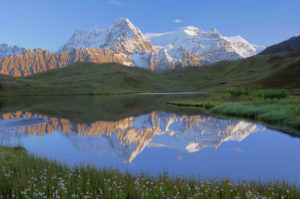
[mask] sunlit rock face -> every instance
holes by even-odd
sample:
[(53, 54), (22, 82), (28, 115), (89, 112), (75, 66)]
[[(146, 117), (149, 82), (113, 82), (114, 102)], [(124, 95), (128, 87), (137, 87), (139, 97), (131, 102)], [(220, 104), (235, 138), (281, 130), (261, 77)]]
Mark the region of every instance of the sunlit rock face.
[(102, 63), (115, 62), (128, 65), (129, 66), (133, 66), (131, 58), (123, 54), (116, 54), (111, 50), (107, 48), (100, 49), (99, 47), (95, 48), (89, 48), (81, 47), (73, 50), (56, 53), (52, 53), (49, 51), (45, 51), (40, 49), (30, 50), (26, 50), (23, 54), (19, 54), (6, 57), (0, 59), (0, 74), (4, 74), (14, 76), (28, 76), (37, 73), (59, 68), (62, 68), (76, 62), (85, 62)]
[(128, 19), (124, 18), (120, 18), (107, 28), (104, 29), (96, 26), (86, 31), (80, 30), (76, 31), (64, 45), (55, 53), (40, 49), (30, 50), (26, 50), (17, 46), (11, 47), (5, 44), (0, 44), (0, 74), (4, 74), (14, 76), (26, 76), (45, 71), (58, 68), (65, 67), (75, 62), (85, 62), (102, 63), (113, 62), (122, 64), (128, 66), (134, 66), (156, 71), (163, 71), (176, 68), (195, 66), (203, 66), (212, 63), (224, 60), (235, 60), (251, 56), (256, 54), (263, 48), (249, 43), (240, 36), (228, 37), (224, 37), (214, 29), (206, 32), (192, 26), (183, 27), (176, 30), (165, 33), (149, 33), (145, 35)]
[[(242, 121), (232, 120), (224, 120), (202, 115), (189, 116), (185, 115), (179, 115), (163, 112), (154, 112), (136, 117), (130, 117), (117, 121), (98, 121), (90, 123), (74, 123), (66, 119), (62, 119), (20, 111), (21, 112), (3, 114), (0, 121), (0, 129), (7, 129), (0, 134), (2, 142), (9, 146), (9, 142), (17, 143), (21, 137), (35, 135), (42, 136), (56, 132), (60, 132), (80, 151), (86, 151), (93, 152), (101, 156), (105, 154), (110, 154), (126, 162), (131, 162), (143, 151), (145, 147), (169, 147), (187, 151), (193, 153), (207, 147), (212, 147), (216, 149), (224, 142), (229, 141), (235, 141), (239, 142), (245, 139), (249, 135), (257, 131), (258, 127), (254, 124)], [(24, 125), (21, 128), (18, 122), (21, 118), (31, 122), (39, 122), (31, 125)], [(10, 134), (4, 133), (9, 130), (13, 130), (24, 133), (14, 133)], [(8, 125), (11, 121), (15, 125)]]

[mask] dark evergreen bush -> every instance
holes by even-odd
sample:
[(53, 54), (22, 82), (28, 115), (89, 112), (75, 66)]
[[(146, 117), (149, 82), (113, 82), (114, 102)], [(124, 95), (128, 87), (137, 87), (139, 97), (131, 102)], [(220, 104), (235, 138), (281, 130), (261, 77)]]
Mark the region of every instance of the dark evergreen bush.
[(279, 99), (287, 97), (289, 94), (289, 92), (287, 90), (283, 89), (280, 89), (276, 90), (263, 90), (259, 92), (259, 96), (264, 98), (265, 99), (272, 99), (277, 98)]

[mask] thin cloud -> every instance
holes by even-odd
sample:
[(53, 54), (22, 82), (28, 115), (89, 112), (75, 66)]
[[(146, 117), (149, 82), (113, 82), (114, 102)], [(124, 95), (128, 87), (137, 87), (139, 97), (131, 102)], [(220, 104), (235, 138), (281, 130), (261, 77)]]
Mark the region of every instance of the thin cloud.
[(177, 156), (178, 161), (179, 160), (182, 160), (183, 158), (183, 156)]
[(246, 151), (238, 147), (234, 147), (236, 148), (230, 148), (229, 150), (242, 153)]
[(176, 19), (175, 18), (174, 23), (180, 23), (183, 22), (179, 19)]
[(109, 0), (108, 3), (113, 5), (120, 6), (123, 4), (119, 1), (115, 0)]

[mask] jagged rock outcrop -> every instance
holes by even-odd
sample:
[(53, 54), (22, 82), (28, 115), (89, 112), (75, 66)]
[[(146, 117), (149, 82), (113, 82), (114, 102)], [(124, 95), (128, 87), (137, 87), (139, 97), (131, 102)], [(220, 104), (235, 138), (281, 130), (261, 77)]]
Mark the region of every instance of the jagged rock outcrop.
[(115, 62), (130, 66), (133, 66), (132, 59), (124, 54), (117, 54), (111, 50), (107, 48), (89, 48), (81, 47), (69, 51), (65, 51), (56, 53), (51, 53), (50, 51), (40, 50), (42, 49), (27, 50), (22, 54), (14, 55), (6, 57), (0, 59), (0, 74), (4, 74), (14, 76), (28, 76), (37, 73), (47, 71), (53, 69), (62, 68), (67, 66), (75, 62), (85, 62), (102, 63)]

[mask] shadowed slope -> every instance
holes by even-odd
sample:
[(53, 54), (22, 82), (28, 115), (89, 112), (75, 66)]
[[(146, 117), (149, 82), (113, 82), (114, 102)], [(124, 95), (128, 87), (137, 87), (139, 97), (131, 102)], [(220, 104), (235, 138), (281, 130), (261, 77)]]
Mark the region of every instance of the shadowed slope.
[(247, 87), (286, 88), (299, 88), (300, 82), (299, 78), (300, 58), (300, 50), (295, 49), (271, 55), (264, 55), (254, 56), (243, 60), (233, 61), (221, 62), (205, 67), (193, 67), (171, 70), (159, 73), (135, 67), (131, 68), (113, 63), (107, 64), (77, 63), (65, 68), (50, 71), (23, 78), (13, 78), (5, 76), (1, 76), (0, 83), (2, 89), (0, 94), (7, 95), (56, 95), (91, 94), (110, 94), (140, 92), (165, 92), (188, 91), (208, 91), (214, 89), (223, 89), (229, 87), (243, 86)]
[(296, 36), (298, 37), (293, 37), (287, 40), (282, 42), (268, 47), (259, 54), (261, 54), (265, 55), (279, 53), (279, 52), (286, 51), (292, 49), (296, 49), (296, 48), (300, 49), (300, 36)]

